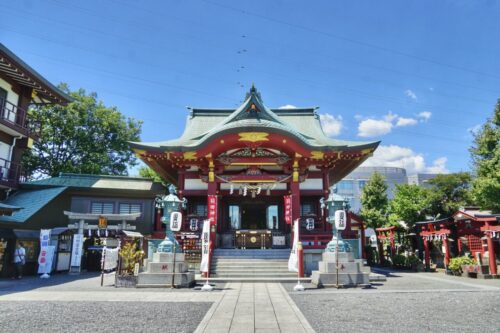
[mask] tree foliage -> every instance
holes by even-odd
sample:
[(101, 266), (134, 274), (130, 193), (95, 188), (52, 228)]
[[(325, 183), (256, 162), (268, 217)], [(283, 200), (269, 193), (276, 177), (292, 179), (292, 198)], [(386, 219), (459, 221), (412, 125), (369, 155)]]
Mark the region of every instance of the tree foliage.
[(428, 194), (431, 204), (430, 213), (435, 216), (439, 214), (443, 217), (449, 216), (456, 212), (460, 207), (471, 203), (470, 189), (471, 177), (469, 173), (463, 172), (458, 173), (446, 174), (437, 175), (435, 178), (429, 180), (428, 182), (432, 187)]
[(103, 102), (98, 100), (96, 92), (88, 94), (82, 89), (70, 93), (66, 84), (61, 84), (59, 88), (69, 94), (74, 100), (66, 106), (54, 105), (37, 107), (29, 111), (31, 119), (42, 121), (42, 130), (40, 139), (34, 142), (33, 149), (27, 151), (23, 159), (24, 166), (30, 176), (56, 176), (61, 172), (97, 174), (127, 175), (127, 167), (137, 164), (136, 159), (128, 144), (128, 141), (138, 141), (142, 123), (131, 118), (126, 118), (114, 107), (106, 107)]
[(164, 184), (165, 185), (166, 183), (154, 170), (147, 166), (141, 166), (138, 171), (140, 176), (145, 178), (149, 178), (156, 182), (159, 182)]
[(387, 195), (387, 185), (383, 176), (379, 172), (374, 172), (362, 190), (361, 201), (362, 207), (360, 213), (360, 215), (363, 219), (368, 227), (375, 228), (383, 226), (387, 221), (388, 198)]
[(415, 185), (401, 184), (403, 185), (396, 185), (394, 196), (390, 203), (391, 220), (393, 223), (397, 221), (404, 221), (407, 227), (410, 228), (414, 226), (416, 222), (426, 220), (426, 214), (432, 213), (432, 203), (430, 193), (431, 190)]
[(473, 187), (472, 191), (475, 202), (480, 205), (482, 209), (490, 209), (496, 212), (500, 212), (500, 98), (495, 108), (493, 117), (487, 120), (479, 132), (476, 133), (473, 145), (470, 150), (475, 171), (476, 177), (473, 182)]

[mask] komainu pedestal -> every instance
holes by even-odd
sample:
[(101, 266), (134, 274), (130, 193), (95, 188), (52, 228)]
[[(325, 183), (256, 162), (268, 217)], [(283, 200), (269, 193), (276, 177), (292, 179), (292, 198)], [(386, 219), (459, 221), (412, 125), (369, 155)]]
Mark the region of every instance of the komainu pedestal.
[(354, 259), (354, 252), (338, 252), (338, 282), (336, 270), (337, 265), (335, 252), (324, 252), (322, 255), (322, 259), (319, 263), (319, 271), (313, 271), (311, 277), (312, 283), (318, 287), (334, 287), (337, 285), (344, 287), (367, 286), (370, 284), (369, 279), (370, 267), (364, 265), (363, 260), (359, 259)]
[(137, 287), (172, 287), (172, 281), (174, 287), (190, 287), (194, 285), (195, 281), (194, 272), (190, 272), (184, 260), (184, 253), (175, 253), (175, 274), (174, 271), (174, 253), (166, 253), (158, 252), (153, 254), (153, 260), (148, 262), (147, 263), (147, 269), (145, 272), (139, 273)]

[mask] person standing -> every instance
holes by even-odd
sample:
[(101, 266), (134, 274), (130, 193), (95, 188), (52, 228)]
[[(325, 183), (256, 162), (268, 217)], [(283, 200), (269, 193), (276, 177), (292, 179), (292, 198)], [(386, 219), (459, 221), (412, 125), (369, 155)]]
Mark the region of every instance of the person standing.
[(15, 268), (15, 274), (13, 278), (21, 279), (22, 275), (23, 267), (25, 263), (25, 259), (26, 253), (22, 242), (18, 242), (20, 243), (17, 243), (16, 248), (14, 252), (14, 257), (13, 261)]

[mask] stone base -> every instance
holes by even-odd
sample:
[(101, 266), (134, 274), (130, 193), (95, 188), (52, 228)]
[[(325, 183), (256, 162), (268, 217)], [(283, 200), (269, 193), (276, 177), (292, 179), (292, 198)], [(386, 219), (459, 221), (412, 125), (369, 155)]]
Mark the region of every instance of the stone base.
[[(338, 285), (345, 287), (366, 286), (370, 285), (369, 277), (369, 273), (343, 273), (339, 272), (338, 277)], [(313, 271), (311, 277), (311, 283), (319, 287), (335, 287), (337, 284), (337, 277), (336, 273), (322, 273), (318, 271)]]
[[(338, 252), (338, 265), (337, 262), (337, 254), (334, 252), (324, 252), (322, 255), (322, 261), (318, 262), (318, 271), (313, 271), (311, 275), (311, 283), (319, 287), (333, 287), (338, 285), (348, 287), (361, 285), (364, 286), (370, 285), (369, 274), (370, 276), (370, 267), (364, 265), (364, 260), (360, 259), (354, 259), (354, 254), (351, 252)], [(338, 282), (337, 279), (337, 264), (339, 268), (338, 277)]]
[(174, 274), (173, 283), (174, 287), (192, 287), (195, 283), (195, 276), (194, 272), (172, 273), (152, 273), (147, 272), (143, 273), (139, 273), (137, 285), (138, 288), (143, 287), (172, 287), (172, 277)]
[(172, 287), (172, 278), (174, 287), (192, 287), (195, 283), (195, 276), (194, 272), (189, 272), (186, 264), (184, 261), (185, 257), (183, 253), (175, 253), (175, 274), (174, 271), (174, 253), (160, 253), (158, 252), (153, 254), (152, 261), (148, 260), (145, 263), (147, 269), (146, 272), (139, 273), (137, 283), (137, 287)]

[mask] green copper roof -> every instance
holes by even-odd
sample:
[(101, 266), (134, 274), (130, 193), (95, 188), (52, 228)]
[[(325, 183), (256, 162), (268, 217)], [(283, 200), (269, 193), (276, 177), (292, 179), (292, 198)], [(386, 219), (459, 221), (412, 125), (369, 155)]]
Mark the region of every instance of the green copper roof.
[(23, 223), (54, 199), (67, 189), (67, 187), (56, 187), (52, 188), (48, 188), (36, 190), (21, 190), (12, 195), (2, 203), (13, 206), (22, 207), (24, 208), (10, 216), (0, 216), (0, 222), (8, 222)]
[(45, 179), (28, 182), (22, 184), (23, 188), (48, 187), (61, 186), (75, 188), (91, 188), (106, 189), (138, 191), (150, 191), (163, 192), (164, 190), (163, 185), (153, 182), (150, 178), (121, 176), (99, 175), (62, 173), (57, 177), (53, 177)]
[(145, 143), (137, 142), (131, 142), (132, 148), (148, 150), (188, 150), (195, 149), (210, 141), (210, 139), (220, 134), (241, 131), (263, 131), (276, 132), (291, 135), (308, 147), (319, 150), (337, 148), (345, 150), (354, 149), (375, 148), (380, 142), (362, 142), (331, 139), (324, 134), (316, 108), (270, 109), (265, 106), (259, 93), (253, 85), (241, 106), (236, 109), (209, 109), (193, 108), (188, 118), (184, 132), (180, 138), (166, 141)]

